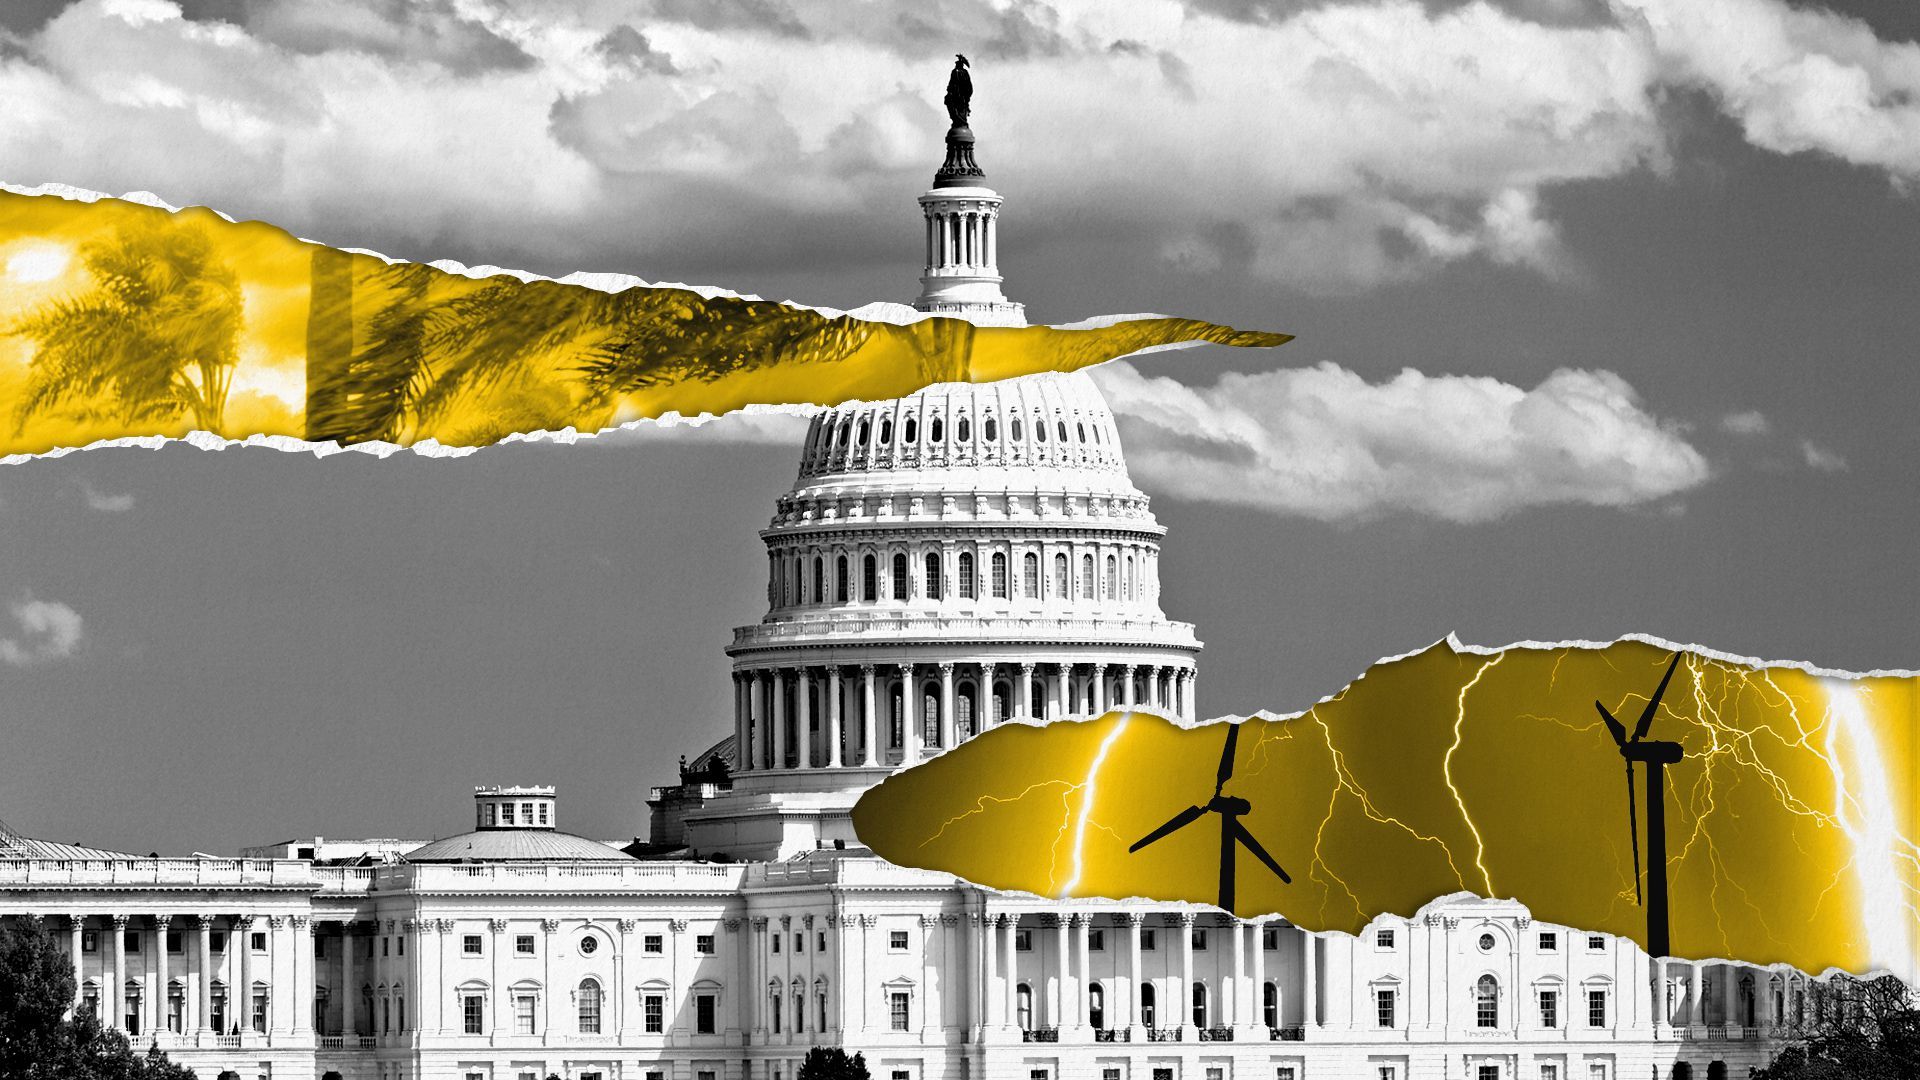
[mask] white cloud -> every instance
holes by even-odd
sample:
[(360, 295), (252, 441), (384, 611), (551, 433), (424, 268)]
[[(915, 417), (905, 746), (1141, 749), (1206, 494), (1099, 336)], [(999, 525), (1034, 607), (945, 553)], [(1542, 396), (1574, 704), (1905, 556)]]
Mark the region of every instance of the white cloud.
[(83, 478), (75, 480), (88, 507), (94, 511), (106, 513), (122, 513), (132, 509), (137, 501), (132, 493), (113, 494), (100, 491)]
[(1765, 415), (1757, 410), (1750, 410), (1726, 414), (1720, 421), (1721, 428), (1728, 433), (1743, 436), (1761, 436), (1769, 433), (1771, 426)]
[(1132, 236), (1177, 268), (1246, 274), (1332, 292), (1413, 277), (1477, 258), (1560, 276), (1570, 263), (1544, 197), (1557, 185), (1662, 167), (1670, 145), (1657, 102), (1671, 86), (1707, 88), (1757, 145), (1778, 152), (1819, 151), (1907, 178), (1920, 176), (1920, 46), (1879, 42), (1863, 24), (1777, 0), (1617, 0), (1607, 13), (1559, 0), (1501, 4), (1379, 0), (1275, 4), (1259, 19), (1221, 17), (1172, 0), (1103, 5), (1066, 0), (957, 0), (915, 10), (841, 0), (763, 0), (732, 6), (669, 0), (267, 0), (230, 9), (239, 25), (183, 17), (170, 0), (81, 0), (0, 61), (0, 99), (10, 103), (0, 157), (40, 171), (14, 180), (56, 180), (108, 191), (140, 190), (287, 223), (316, 238), (371, 246), (514, 248), (582, 264), (624, 259), (629, 270), (720, 246), (764, 259), (797, 258), (821, 235), (892, 258), (894, 233), (870, 227), (876, 206), (926, 182), (946, 120), (938, 102), (953, 41), (973, 42), (982, 162), (990, 172), (1017, 164), (1022, 216), (1071, 221), (1076, 232)]
[(82, 617), (69, 606), (60, 602), (39, 600), (28, 595), (10, 606), (9, 611), (15, 624), (10, 634), (0, 638), (0, 662), (17, 668), (70, 657), (79, 648), (83, 635)]
[(1228, 373), (1212, 386), (1190, 387), (1166, 377), (1148, 377), (1124, 361), (1098, 367), (1094, 374), (1119, 416), (1131, 472), (1149, 491), (1175, 498), (1232, 503), (1331, 522), (1360, 521), (1395, 513), (1418, 514), (1456, 522), (1485, 522), (1531, 507), (1566, 503), (1626, 508), (1667, 498), (1706, 482), (1710, 467), (1673, 427), (1645, 411), (1631, 387), (1609, 371), (1557, 370), (1530, 390), (1485, 377), (1432, 376), (1410, 369), (1378, 385), (1334, 364), (1250, 374)]
[(636, 421), (595, 437), (587, 444), (613, 446), (640, 443), (714, 444), (718, 443), (757, 444), (797, 447), (804, 441), (811, 415), (768, 408), (751, 408), (716, 417), (681, 419), (674, 417)]
[(1847, 470), (1849, 466), (1845, 458), (1838, 453), (1817, 444), (1810, 439), (1801, 439), (1800, 448), (1803, 460), (1808, 467), (1820, 472), (1838, 472)]

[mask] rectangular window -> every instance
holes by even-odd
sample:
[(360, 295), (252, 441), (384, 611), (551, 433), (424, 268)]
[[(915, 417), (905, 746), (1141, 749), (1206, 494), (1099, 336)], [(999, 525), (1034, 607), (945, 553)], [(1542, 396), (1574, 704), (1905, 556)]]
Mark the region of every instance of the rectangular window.
[(643, 952), (656, 955), (663, 953), (664, 947), (663, 935), (653, 934), (643, 936)]
[(165, 949), (170, 954), (178, 955), (184, 952), (183, 932), (168, 930), (165, 936)]
[(1600, 1063), (1594, 1063), (1589, 1065), (1589, 1072), (1590, 1080), (1608, 1080), (1608, 1074), (1607, 1065)]
[(1382, 1065), (1378, 1067), (1378, 1080), (1396, 1080), (1397, 1076), (1397, 1070), (1395, 1066), (1391, 1065)]
[(1191, 938), (1192, 948), (1197, 951), (1205, 951), (1207, 947), (1207, 929), (1196, 927), (1192, 929)]
[[(778, 933), (774, 933), (770, 935), (771, 952), (774, 954), (780, 954), (782, 947), (783, 934)], [(904, 944), (895, 947), (900, 948), (904, 948)], [(901, 938), (905, 935), (899, 935)]]
[(321, 936), (316, 936), (313, 939), (314, 956), (317, 960), (329, 958), (329, 948), (328, 943), (331, 939)]
[(1279, 932), (1277, 928), (1263, 928), (1261, 936), (1261, 947), (1263, 951), (1276, 951), (1279, 947)]
[(1381, 928), (1376, 930), (1375, 945), (1377, 949), (1390, 950), (1395, 947), (1395, 931), (1391, 928)]
[(1590, 1027), (1601, 1028), (1607, 1026), (1607, 993), (1603, 990), (1588, 990), (1588, 1022)]
[(1587, 936), (1587, 947), (1589, 951), (1600, 952), (1605, 950), (1606, 946), (1606, 936), (1597, 934), (1592, 934)]
[(1205, 1068), (1205, 1080), (1225, 1080), (1225, 1071), (1223, 1067), (1215, 1066)]
[(891, 1080), (911, 1080), (911, 1073), (907, 1070), (893, 1070), (891, 1073)]
[(549, 804), (543, 802), (538, 805), (538, 824), (545, 826), (549, 823)]
[(1116, 1067), (1104, 1067), (1102, 1070), (1102, 1080), (1121, 1080), (1122, 1072), (1120, 1068)]
[(909, 1029), (909, 994), (902, 992), (895, 992), (890, 995), (890, 1026), (893, 1031), (905, 1031)]
[[(909, 947), (909, 934), (905, 931), (892, 931), (889, 935), (889, 948), (894, 951), (906, 951)], [(1016, 948), (1022, 947), (1018, 944), (1018, 937), (1020, 932), (1016, 932)]]
[(701, 955), (714, 955), (716, 948), (714, 935), (696, 935), (695, 942), (695, 953)]
[(1483, 1065), (1478, 1066), (1476, 1075), (1479, 1080), (1501, 1080), (1500, 1075), (1500, 1068), (1496, 1065)]
[(1558, 933), (1553, 931), (1541, 931), (1538, 935), (1538, 949), (1543, 952), (1556, 952), (1558, 948)]
[(141, 933), (129, 930), (124, 932), (123, 938), (125, 951), (130, 954), (141, 952)]
[(83, 931), (81, 937), (81, 947), (83, 953), (96, 953), (98, 949), (98, 931)]
[(1152, 1071), (1152, 1080), (1174, 1080), (1174, 1069), (1170, 1067), (1155, 1067)]
[(250, 934), (250, 946), (252, 951), (257, 952), (263, 952), (267, 951), (267, 934), (264, 932), (254, 932)]
[(1049, 1076), (1049, 1071), (1044, 1068), (1035, 1068), (1029, 1070), (1029, 1080), (1048, 1080)]
[(823, 953), (827, 950), (827, 935), (825, 931), (817, 932), (816, 951)]
[(717, 1000), (713, 994), (700, 994), (695, 997), (695, 1031), (699, 1034), (714, 1034), (716, 1030), (716, 1012)]
[(1095, 952), (1104, 951), (1104, 929), (1090, 929), (1088, 933), (1089, 950)]
[(226, 951), (227, 934), (223, 931), (213, 931), (210, 935), (210, 946), (213, 951), (222, 952)]
[(1297, 1069), (1292, 1066), (1277, 1066), (1275, 1080), (1298, 1080), (1298, 1076)]
[(515, 954), (521, 956), (535, 956), (535, 939), (533, 935), (515, 935)]
[(462, 952), (464, 956), (476, 957), (482, 955), (482, 947), (483, 938), (479, 935), (464, 935), (462, 939)]
[(1396, 992), (1391, 989), (1376, 989), (1376, 1012), (1377, 1026), (1384, 1029), (1390, 1029), (1396, 1027)]
[(1539, 994), (1540, 1009), (1542, 1026), (1550, 1029), (1558, 1027), (1558, 992), (1551, 990), (1541, 990)]
[(803, 953), (805, 948), (804, 939), (804, 933), (796, 930), (793, 934), (793, 950), (795, 954)]
[(1155, 929), (1144, 927), (1141, 931), (1141, 947), (1143, 951), (1157, 951), (1157, 934)]
[(650, 1034), (660, 1034), (664, 1032), (664, 995), (656, 994), (647, 994), (643, 1000), (644, 1032)]
[(1540, 1067), (1540, 1071), (1539, 1080), (1560, 1080), (1560, 1070), (1558, 1064), (1552, 1063), (1543, 1063)]
[(510, 803), (500, 804), (500, 823), (503, 825), (511, 825), (515, 824), (515, 811), (514, 804)]
[(523, 995), (513, 997), (514, 1033), (521, 1035), (535, 1035), (535, 998), (531, 995)]
[(384, 957), (389, 955), (390, 945), (391, 939), (384, 936), (380, 938), (380, 954)]
[(404, 936), (396, 937), (396, 955), (404, 957), (406, 954), (406, 939)]
[(463, 1034), (476, 1035), (483, 1033), (483, 1016), (484, 996), (479, 994), (467, 994), (462, 996), (463, 1024)]

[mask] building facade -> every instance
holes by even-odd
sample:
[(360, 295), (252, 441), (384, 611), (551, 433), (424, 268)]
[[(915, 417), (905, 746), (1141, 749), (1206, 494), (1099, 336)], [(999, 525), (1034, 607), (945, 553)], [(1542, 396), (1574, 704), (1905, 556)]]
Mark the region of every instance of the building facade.
[[(1084, 374), (932, 387), (895, 402), (850, 404), (821, 414), (809, 429), (796, 480), (766, 530), (768, 613), (728, 647), (736, 696), (732, 732), (654, 799), (653, 859), (561, 831), (553, 788), (479, 788), (472, 829), (434, 841), (295, 841), (236, 859), (155, 859), (0, 835), (0, 917), (49, 928), (72, 957), (81, 1007), (208, 1076), (255, 1080), (793, 1080), (807, 1048), (827, 1044), (862, 1053), (877, 1080), (1634, 1080), (1747, 1075), (1785, 1034), (1821, 1015), (1834, 991), (1795, 975), (1721, 964), (1655, 963), (1628, 941), (1532, 923), (1518, 904), (1458, 896), (1373, 922), (1361, 936), (1308, 934), (1280, 919), (1240, 920), (1194, 905), (1048, 899), (983, 890), (947, 875), (893, 866), (859, 849), (848, 818), (855, 798), (883, 777), (1010, 719), (1046, 720), (1135, 708), (1195, 720), (1199, 639), (1161, 609), (1158, 524), (1129, 478), (1111, 411)], [(968, 132), (921, 201), (928, 242), (920, 309), (982, 322), (1019, 323), (997, 269), (999, 196), (983, 184)]]

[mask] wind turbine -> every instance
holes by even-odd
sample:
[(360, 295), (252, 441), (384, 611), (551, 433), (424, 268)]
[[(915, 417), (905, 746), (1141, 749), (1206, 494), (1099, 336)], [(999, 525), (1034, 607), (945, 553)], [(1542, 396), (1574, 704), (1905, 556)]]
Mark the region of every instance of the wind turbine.
[[(1657, 959), (1670, 955), (1668, 885), (1665, 824), (1666, 766), (1680, 762), (1685, 755), (1680, 743), (1644, 740), (1682, 655), (1676, 652), (1659, 685), (1640, 716), (1630, 739), (1625, 728), (1598, 699), (1594, 703), (1617, 745), (1625, 765), (1631, 837), (1633, 848), (1637, 903), (1643, 901), (1647, 909), (1647, 953)], [(1646, 899), (1642, 901), (1640, 891), (1641, 872), (1633, 763), (1643, 762), (1648, 770), (1647, 810), (1648, 858)]]
[(1224, 748), (1217, 772), (1216, 788), (1210, 801), (1204, 806), (1190, 806), (1131, 846), (1128, 852), (1133, 853), (1194, 822), (1210, 812), (1221, 816), (1221, 829), (1218, 906), (1229, 913), (1234, 912), (1236, 843), (1245, 847), (1285, 883), (1291, 884), (1291, 877), (1259, 843), (1238, 819), (1252, 810), (1248, 800), (1222, 795), (1224, 784), (1232, 777), (1239, 724), (1228, 724)]

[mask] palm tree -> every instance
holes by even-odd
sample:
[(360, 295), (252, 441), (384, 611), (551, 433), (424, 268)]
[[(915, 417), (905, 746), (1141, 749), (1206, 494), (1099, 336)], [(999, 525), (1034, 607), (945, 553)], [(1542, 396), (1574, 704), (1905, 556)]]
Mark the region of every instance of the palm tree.
[(83, 262), (94, 283), (90, 291), (48, 303), (17, 320), (7, 332), (36, 342), (27, 391), (17, 410), (17, 432), (34, 416), (63, 405), (77, 405), (84, 412), (115, 414), (124, 422), (189, 413), (196, 428), (219, 433), (237, 358), (237, 339), (244, 315), (237, 275), (216, 254), (205, 230), (168, 220), (119, 227), (111, 236), (82, 246)]

